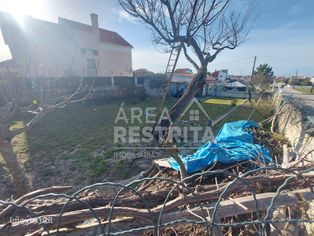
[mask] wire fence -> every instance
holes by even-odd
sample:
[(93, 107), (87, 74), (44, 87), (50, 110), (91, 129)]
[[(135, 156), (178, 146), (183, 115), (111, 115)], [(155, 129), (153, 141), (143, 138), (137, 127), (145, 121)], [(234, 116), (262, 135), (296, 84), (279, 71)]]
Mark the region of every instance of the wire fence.
[[(199, 227), (203, 235), (223, 235), (229, 232), (240, 232), (249, 227), (253, 228), (256, 235), (267, 235), (272, 230), (281, 230), (288, 225), (299, 225), (303, 223), (314, 223), (310, 217), (299, 214), (295, 217), (286, 215), (280, 218), (273, 217), (274, 211), (281, 207), (294, 206), (296, 202), (306, 202), (314, 199), (312, 177), (314, 168), (290, 169), (284, 169), (280, 167), (263, 167), (256, 169), (250, 170), (243, 174), (233, 172), (229, 170), (211, 170), (195, 174), (181, 181), (160, 176), (142, 178), (126, 184), (107, 182), (90, 185), (80, 189), (71, 194), (58, 193), (50, 192), (33, 196), (30, 194), (22, 199), (10, 202), (0, 201), (2, 225), (0, 227), (0, 235), (39, 235), (44, 232), (48, 235), (64, 235), (63, 229), (66, 227), (75, 232), (83, 229), (72, 225), (85, 225), (84, 232), (89, 231), (88, 235), (174, 235), (179, 228), (188, 226)], [(103, 200), (96, 204), (90, 200), (94, 194), (107, 201), (105, 205)], [(206, 179), (205, 184), (201, 185), (195, 183)], [(154, 190), (148, 195), (147, 186)], [(207, 190), (197, 190), (200, 186)], [(113, 191), (117, 190), (115, 194), (107, 194)], [(258, 187), (259, 180), (261, 185), (266, 185)], [(89, 199), (85, 196), (89, 193)], [(231, 180), (226, 182), (225, 178)], [(269, 181), (268, 186), (265, 180)]]

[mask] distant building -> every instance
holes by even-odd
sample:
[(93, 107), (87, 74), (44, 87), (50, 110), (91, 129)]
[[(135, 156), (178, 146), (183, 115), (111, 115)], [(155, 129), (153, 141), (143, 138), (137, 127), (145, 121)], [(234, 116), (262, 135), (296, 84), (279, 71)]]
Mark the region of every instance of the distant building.
[[(202, 96), (219, 97), (240, 98), (248, 98), (248, 88), (247, 77), (245, 76), (229, 76), (232, 78), (228, 78), (223, 82), (218, 80), (218, 77), (214, 77), (213, 78), (213, 74), (207, 77), (206, 82), (206, 83), (203, 88), (202, 95)], [(253, 92), (251, 93), (252, 97), (256, 97), (256, 93)], [(214, 76), (218, 75), (214, 74)]]
[(202, 96), (207, 96), (211, 94), (211, 95), (216, 96), (215, 93), (215, 92), (217, 89), (217, 87), (222, 83), (220, 82), (219, 82), (217, 78), (213, 77), (212, 75), (208, 75), (206, 79), (206, 82), (203, 87)]
[(304, 76), (291, 76), (290, 79), (290, 83), (293, 84), (300, 84), (301, 82), (306, 80), (306, 77)]
[[(184, 71), (180, 70), (176, 70), (172, 77), (171, 84), (170, 92), (171, 96), (176, 97), (180, 97), (186, 90), (189, 84), (192, 80), (194, 76), (194, 74), (189, 72), (192, 72), (192, 71), (188, 69), (189, 70)], [(180, 72), (187, 72), (189, 73), (178, 73)]]
[(154, 75), (154, 72), (150, 71), (146, 69), (138, 69), (134, 71), (134, 76), (139, 77), (147, 76), (152, 75)]
[[(164, 86), (165, 81), (165, 74), (154, 74), (148, 73), (148, 71), (144, 69), (134, 71), (136, 78), (137, 84), (143, 84), (145, 92), (145, 94), (153, 96), (159, 96), (161, 91), (162, 86)], [(191, 69), (185, 68), (183, 69), (179, 69), (175, 70), (167, 89), (168, 96), (176, 97), (180, 97), (186, 90), (189, 84), (192, 80), (194, 76)], [(169, 79), (170, 74), (166, 75)]]
[(29, 17), (25, 17), (22, 24), (17, 23), (8, 13), (0, 13), (0, 25), (4, 40), (10, 50), (12, 57), (21, 70), (21, 73), (26, 73), (30, 77), (56, 77), (69, 76), (98, 77), (132, 77), (132, 45), (129, 43), (117, 33), (99, 27), (98, 22), (98, 16), (95, 14), (91, 14), (91, 25), (85, 24), (59, 17), (58, 23), (53, 23), (40, 20)]
[(274, 81), (279, 82), (283, 82), (287, 80), (287, 78), (283, 76), (277, 76), (274, 80)]
[(193, 74), (193, 71), (191, 69), (187, 68), (179, 68), (175, 70), (175, 73), (180, 74)]
[(242, 83), (247, 83), (251, 78), (251, 76), (247, 76), (246, 74), (246, 76), (240, 75), (229, 75), (229, 79), (232, 80), (236, 80), (241, 82)]
[(221, 82), (225, 82), (228, 78), (228, 70), (226, 69), (221, 69), (223, 70), (216, 71), (212, 73), (211, 72), (211, 76), (215, 78), (219, 81)]
[(242, 83), (238, 81), (232, 81), (234, 82), (224, 83), (223, 85), (223, 89), (226, 91), (247, 91), (247, 86)]

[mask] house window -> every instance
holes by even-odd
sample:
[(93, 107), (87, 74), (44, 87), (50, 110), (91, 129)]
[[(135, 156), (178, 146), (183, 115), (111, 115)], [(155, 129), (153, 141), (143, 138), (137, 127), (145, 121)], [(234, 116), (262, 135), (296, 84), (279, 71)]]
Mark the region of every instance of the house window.
[(87, 68), (90, 69), (96, 69), (96, 64), (95, 59), (87, 59)]
[(94, 56), (92, 55), (96, 56), (100, 54), (99, 53), (98, 50), (94, 49), (85, 48), (81, 48), (80, 50), (82, 54), (86, 54), (88, 56)]

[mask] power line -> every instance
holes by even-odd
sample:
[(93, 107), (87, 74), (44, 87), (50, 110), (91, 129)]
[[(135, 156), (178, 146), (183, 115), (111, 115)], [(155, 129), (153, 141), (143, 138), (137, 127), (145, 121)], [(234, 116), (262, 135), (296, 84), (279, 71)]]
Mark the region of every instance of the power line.
[(215, 65), (220, 65), (231, 64), (240, 62), (250, 60), (255, 57), (248, 57), (246, 58), (242, 58), (234, 60), (223, 62), (218, 63)]

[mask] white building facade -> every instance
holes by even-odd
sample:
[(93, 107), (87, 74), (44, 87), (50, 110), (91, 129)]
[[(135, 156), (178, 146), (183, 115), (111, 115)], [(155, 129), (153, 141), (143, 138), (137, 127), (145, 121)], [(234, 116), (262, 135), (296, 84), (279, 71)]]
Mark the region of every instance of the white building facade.
[(40, 20), (29, 17), (26, 17), (21, 24), (17, 22), (9, 15), (5, 13), (1, 13), (0, 18), (0, 25), (4, 40), (10, 50), (12, 57), (23, 73), (28, 77), (58, 77), (69, 76), (98, 77), (132, 77), (132, 45), (119, 35), (118, 33), (100, 28), (98, 24), (98, 16), (95, 14), (91, 14), (91, 25), (84, 24), (59, 17), (58, 23), (53, 23)]

